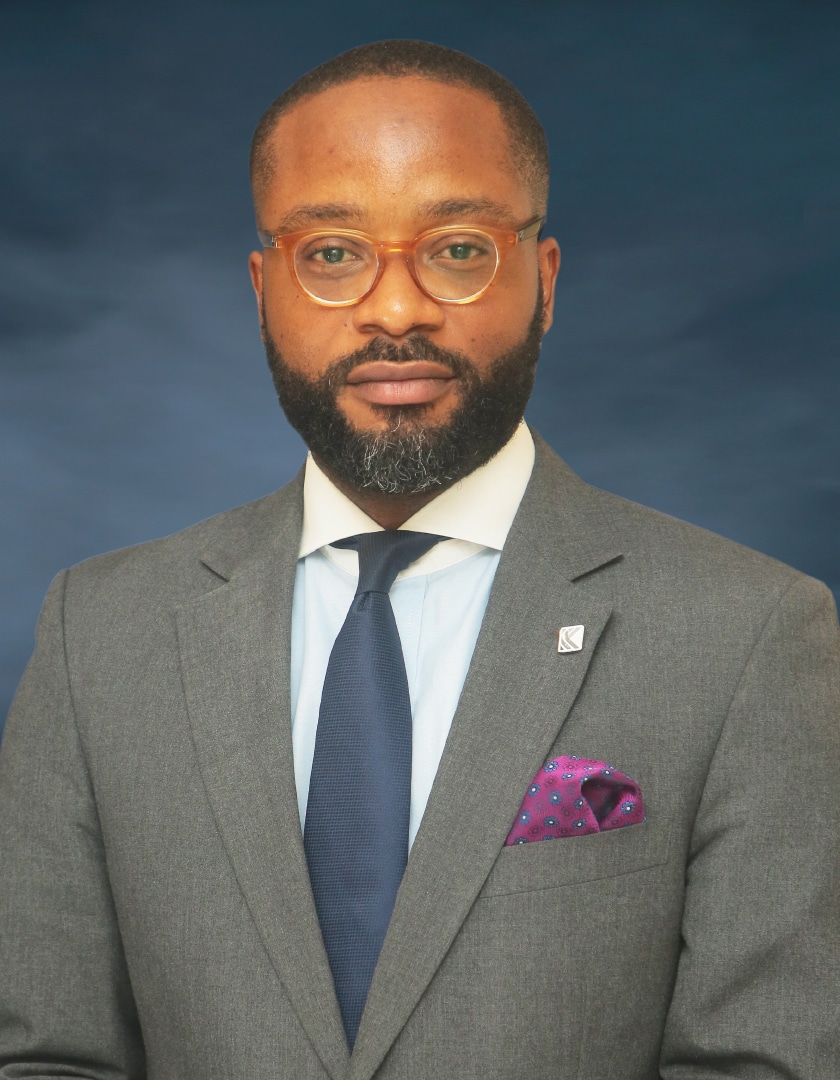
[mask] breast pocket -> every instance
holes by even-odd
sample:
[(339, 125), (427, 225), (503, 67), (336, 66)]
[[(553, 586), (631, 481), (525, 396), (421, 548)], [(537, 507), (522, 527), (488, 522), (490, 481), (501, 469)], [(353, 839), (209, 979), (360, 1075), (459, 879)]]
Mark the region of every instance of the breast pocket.
[(668, 862), (670, 831), (667, 825), (643, 823), (589, 835), (561, 838), (503, 847), (479, 895), (479, 899), (507, 894), (554, 888), (632, 873)]

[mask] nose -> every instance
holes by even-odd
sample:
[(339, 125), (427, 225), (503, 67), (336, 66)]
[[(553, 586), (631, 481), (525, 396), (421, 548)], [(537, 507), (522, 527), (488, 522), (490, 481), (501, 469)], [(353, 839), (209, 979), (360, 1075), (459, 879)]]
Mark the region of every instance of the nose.
[(383, 334), (393, 338), (400, 338), (408, 334), (442, 328), (445, 317), (443, 306), (431, 298), (419, 288), (410, 271), (404, 252), (395, 250), (387, 253), (382, 273), (374, 289), (352, 309), (354, 327), (362, 333)]

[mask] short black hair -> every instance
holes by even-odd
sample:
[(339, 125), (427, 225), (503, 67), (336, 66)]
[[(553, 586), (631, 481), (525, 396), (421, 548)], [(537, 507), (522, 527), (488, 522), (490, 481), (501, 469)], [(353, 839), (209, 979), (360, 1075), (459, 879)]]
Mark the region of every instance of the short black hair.
[(509, 134), (512, 154), (524, 181), (531, 190), (537, 212), (544, 213), (548, 194), (549, 158), (547, 139), (537, 115), (517, 88), (492, 68), (459, 51), (425, 41), (402, 39), (389, 39), (362, 45), (336, 56), (303, 75), (271, 104), (258, 123), (251, 142), (250, 161), (251, 186), (255, 201), (259, 191), (270, 178), (273, 164), (268, 142), (280, 117), (297, 103), (333, 87), (369, 77), (420, 77), (446, 84), (465, 86), (482, 93), (497, 104)]

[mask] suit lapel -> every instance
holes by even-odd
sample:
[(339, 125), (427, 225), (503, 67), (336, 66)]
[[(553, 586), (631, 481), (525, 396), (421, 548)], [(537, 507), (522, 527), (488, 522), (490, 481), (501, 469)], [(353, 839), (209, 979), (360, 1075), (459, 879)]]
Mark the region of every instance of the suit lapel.
[[(299, 490), (280, 494), (279, 512), (271, 516), (272, 528), (261, 545), (258, 532), (241, 540), (260, 556), (212, 554), (204, 561), (219, 575), (231, 578), (178, 612), (178, 623), (183, 676), (196, 751), (209, 802), (243, 894), (269, 956), (302, 1025), (331, 1077), (344, 1076), (348, 1051), (310, 889), (296, 801), (290, 721), (290, 615), (300, 523)], [(236, 564), (231, 572), (224, 569), (227, 560)]]
[[(416, 838), (374, 978), (351, 1061), (350, 1080), (366, 1080), (376, 1071), (430, 982), (467, 915), (500, 850), (531, 778), (545, 759), (579, 691), (612, 607), (593, 584), (591, 571), (619, 557), (594, 492), (575, 477), (539, 442), (535, 471), (501, 559), (474, 656), (421, 827)], [(557, 653), (557, 633), (560, 625), (584, 624), (583, 650), (566, 654)]]

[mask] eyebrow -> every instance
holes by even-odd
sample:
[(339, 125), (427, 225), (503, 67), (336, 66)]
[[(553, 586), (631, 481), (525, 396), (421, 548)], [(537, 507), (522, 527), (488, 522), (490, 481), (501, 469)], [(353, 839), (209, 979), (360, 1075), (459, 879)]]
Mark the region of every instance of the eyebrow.
[(298, 231), (315, 222), (328, 222), (339, 221), (346, 224), (360, 224), (364, 221), (365, 215), (363, 209), (355, 204), (333, 203), (323, 204), (302, 204), (293, 208), (281, 219), (275, 231), (276, 235)]
[(423, 204), (419, 208), (420, 216), (430, 219), (449, 219), (467, 216), (489, 217), (506, 225), (514, 226), (519, 224), (519, 219), (514, 215), (509, 205), (486, 198), (469, 199), (465, 198), (451, 198)]

